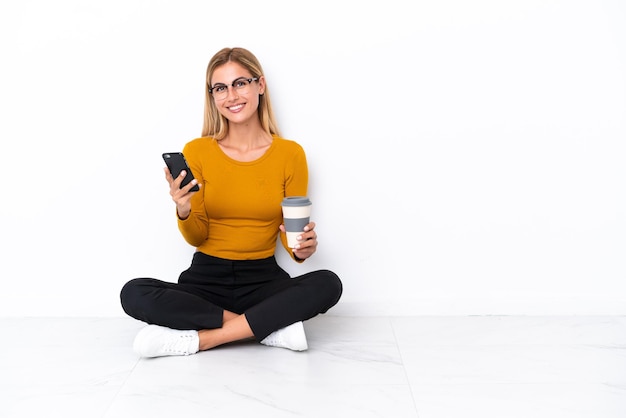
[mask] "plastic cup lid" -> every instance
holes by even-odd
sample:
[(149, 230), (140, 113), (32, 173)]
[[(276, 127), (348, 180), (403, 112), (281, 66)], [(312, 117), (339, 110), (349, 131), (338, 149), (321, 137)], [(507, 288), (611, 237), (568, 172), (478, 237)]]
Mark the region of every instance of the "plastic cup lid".
[(311, 205), (311, 202), (308, 197), (302, 196), (294, 196), (292, 197), (285, 197), (282, 202), (283, 207), (284, 206), (304, 206)]

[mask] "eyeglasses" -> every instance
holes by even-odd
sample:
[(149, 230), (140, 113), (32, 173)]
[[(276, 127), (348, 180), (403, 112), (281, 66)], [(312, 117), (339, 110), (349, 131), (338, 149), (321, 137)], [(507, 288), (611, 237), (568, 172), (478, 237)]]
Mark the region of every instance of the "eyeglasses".
[[(240, 77), (233, 81), (231, 85), (239, 94), (247, 94), (249, 86), (253, 81), (258, 81), (257, 77), (250, 78)], [(212, 94), (215, 100), (224, 100), (228, 95), (228, 85), (221, 83), (216, 83), (213, 87), (209, 87), (209, 93)]]

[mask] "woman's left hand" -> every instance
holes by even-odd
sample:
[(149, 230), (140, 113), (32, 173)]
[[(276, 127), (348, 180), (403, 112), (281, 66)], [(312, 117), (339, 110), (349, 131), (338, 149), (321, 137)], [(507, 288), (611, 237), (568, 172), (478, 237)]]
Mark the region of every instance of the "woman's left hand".
[[(303, 260), (308, 258), (313, 255), (316, 251), (318, 243), (317, 236), (315, 229), (316, 224), (313, 222), (311, 222), (304, 227), (304, 232), (297, 237), (298, 243), (293, 250), (294, 255), (299, 259)], [(284, 225), (280, 225), (280, 231), (285, 232)]]

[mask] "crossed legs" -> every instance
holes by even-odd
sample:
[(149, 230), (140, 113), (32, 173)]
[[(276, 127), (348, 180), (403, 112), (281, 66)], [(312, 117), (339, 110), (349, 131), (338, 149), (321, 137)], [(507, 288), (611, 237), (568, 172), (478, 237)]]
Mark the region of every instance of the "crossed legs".
[(302, 321), (324, 312), (337, 302), (341, 294), (341, 282), (334, 273), (327, 271), (310, 272), (295, 279), (288, 278), (264, 283), (260, 287), (253, 283), (254, 287), (242, 296), (248, 307), (237, 306), (236, 310), (224, 306), (232, 301), (232, 295), (219, 293), (228, 287), (199, 286), (192, 283), (170, 283), (148, 278), (133, 279), (124, 286), (121, 293), (122, 307), (130, 316), (150, 324), (137, 335), (134, 345), (135, 351), (145, 357), (156, 357), (166, 355), (186, 355), (210, 349), (228, 343), (256, 337), (261, 344), (299, 351), (308, 349)]
[(198, 331), (199, 343), (199, 351), (207, 350), (218, 346), (224, 344), (255, 337), (244, 314), (241, 315), (225, 310), (224, 311), (223, 327), (214, 329), (206, 329)]

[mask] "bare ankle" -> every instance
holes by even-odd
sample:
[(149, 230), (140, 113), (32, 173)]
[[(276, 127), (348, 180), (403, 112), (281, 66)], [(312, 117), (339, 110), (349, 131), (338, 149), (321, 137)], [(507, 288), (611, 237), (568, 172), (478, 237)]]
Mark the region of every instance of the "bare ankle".
[(224, 310), (223, 313), (223, 323), (225, 323), (236, 318), (240, 315), (230, 311)]
[(221, 328), (211, 329), (207, 329), (198, 331), (200, 350), (204, 351), (227, 343), (243, 340), (253, 337), (254, 335), (251, 329), (244, 314), (244, 315), (236, 315), (233, 319), (227, 320)]

